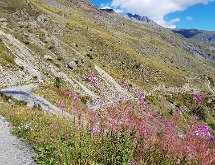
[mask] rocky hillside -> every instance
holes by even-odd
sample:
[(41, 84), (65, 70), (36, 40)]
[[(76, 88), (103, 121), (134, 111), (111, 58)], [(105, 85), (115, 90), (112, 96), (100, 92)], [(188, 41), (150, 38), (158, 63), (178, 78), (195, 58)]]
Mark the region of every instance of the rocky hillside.
[[(215, 32), (211, 31), (206, 31), (194, 29), (174, 29), (176, 30), (171, 30), (175, 33), (179, 34), (188, 39), (192, 41), (197, 45), (194, 49), (193, 53), (195, 54), (196, 50), (199, 52), (197, 54), (201, 56), (206, 59), (213, 61), (215, 61)], [(198, 51), (201, 50), (200, 52)]]
[[(186, 91), (205, 91), (210, 92), (207, 86), (208, 78), (215, 80), (214, 70), (215, 71), (214, 59), (210, 59), (206, 60), (203, 58), (205, 54), (199, 45), (187, 40), (180, 36), (175, 34), (169, 30), (137, 22), (123, 17), (122, 15), (110, 13), (100, 10), (85, 0), (80, 1), (66, 0), (21, 0), (18, 2), (15, 0), (2, 0), (0, 7), (0, 62), (1, 66), (0, 85), (1, 88), (37, 82), (41, 84), (50, 82), (54, 84), (56, 80), (60, 80), (63, 85), (80, 93), (81, 95), (92, 98), (99, 98), (101, 97), (110, 98), (114, 92), (118, 92), (131, 98), (132, 94), (123, 90), (119, 83), (123, 80), (127, 81), (129, 85), (135, 88), (145, 90), (148, 94), (163, 92), (171, 88), (174, 92), (179, 90)], [(104, 89), (103, 96), (88, 82), (89, 76), (95, 76), (100, 80), (99, 88)]]

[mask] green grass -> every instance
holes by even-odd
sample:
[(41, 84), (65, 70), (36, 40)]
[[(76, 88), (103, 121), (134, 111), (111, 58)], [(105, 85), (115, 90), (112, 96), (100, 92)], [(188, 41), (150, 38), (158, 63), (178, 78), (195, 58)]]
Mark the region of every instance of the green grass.
[(74, 92), (68, 88), (67, 87), (65, 83), (66, 82), (62, 82), (62, 86), (59, 88), (58, 88), (53, 84), (54, 82), (52, 83), (48, 83), (42, 84), (33, 90), (33, 92), (40, 96), (44, 98), (57, 107), (59, 107), (61, 103), (64, 103), (66, 107), (66, 108), (63, 110), (72, 114), (74, 113), (74, 109), (78, 109), (77, 108), (84, 110), (82, 111), (86, 110), (86, 103), (91, 100), (91, 98), (86, 96), (82, 96), (82, 95), (77, 93), (79, 96), (80, 100), (78, 101), (73, 101), (70, 96), (70, 94)]
[(0, 62), (2, 66), (7, 65), (8, 65), (8, 64), (13, 66), (16, 65), (14, 60), (14, 56), (9, 53), (8, 50), (4, 45), (2, 41), (0, 41)]
[(192, 94), (176, 94), (178, 95), (168, 96), (166, 97), (169, 102), (171, 102), (174, 106), (181, 105), (178, 107), (184, 107), (185, 112), (185, 116), (190, 117), (188, 116), (196, 115), (200, 121), (207, 123), (212, 125), (215, 124), (215, 117), (214, 106), (215, 102), (214, 97), (206, 94), (201, 94), (203, 95), (203, 99), (201, 103), (196, 105), (193, 99), (194, 95)]

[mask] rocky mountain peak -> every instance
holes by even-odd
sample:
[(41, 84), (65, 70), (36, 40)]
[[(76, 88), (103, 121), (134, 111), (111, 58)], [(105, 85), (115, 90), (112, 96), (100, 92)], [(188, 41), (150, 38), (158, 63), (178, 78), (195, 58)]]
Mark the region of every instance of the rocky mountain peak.
[(137, 14), (127, 13), (126, 16), (130, 19), (135, 20), (142, 23), (151, 25), (156, 26), (160, 26), (158, 24), (148, 17), (146, 16), (141, 16)]

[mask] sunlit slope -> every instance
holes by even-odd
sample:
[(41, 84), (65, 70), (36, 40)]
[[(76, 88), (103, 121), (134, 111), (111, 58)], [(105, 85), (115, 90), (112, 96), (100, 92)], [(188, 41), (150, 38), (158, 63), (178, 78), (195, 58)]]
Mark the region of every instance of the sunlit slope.
[[(14, 0), (2, 0), (0, 7), (0, 18), (6, 18), (8, 22), (6, 26), (1, 25), (0, 30), (14, 37), (31, 51), (32, 57), (30, 65), (35, 61), (35, 66), (47, 80), (57, 76), (47, 68), (49, 64), (60, 70), (68, 75), (68, 77), (72, 77), (84, 84), (86, 79), (89, 74), (98, 74), (94, 67), (95, 63), (117, 80), (124, 79), (147, 89), (151, 89), (156, 86), (163, 84), (170, 86), (182, 87), (190, 78), (195, 80), (190, 83), (203, 90), (207, 90), (205, 84), (208, 76), (215, 81), (215, 64), (206, 60), (201, 59), (192, 54), (193, 53), (183, 47), (187, 45), (192, 45), (192, 42), (184, 39), (168, 30), (149, 26), (128, 20), (117, 14), (108, 14), (101, 11), (86, 1), (51, 0), (22, 0), (18, 2)], [(0, 44), (0, 61), (2, 66), (5, 67), (5, 62), (17, 69), (21, 69), (12, 61), (16, 58), (9, 48), (11, 43), (5, 39)], [(66, 67), (71, 61), (78, 65), (73, 69)]]

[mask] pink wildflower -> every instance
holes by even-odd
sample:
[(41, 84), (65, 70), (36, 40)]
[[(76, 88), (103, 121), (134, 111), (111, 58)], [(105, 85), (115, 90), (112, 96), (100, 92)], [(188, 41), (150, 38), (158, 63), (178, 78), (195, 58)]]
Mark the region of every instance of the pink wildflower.
[(127, 84), (125, 80), (121, 80), (120, 83), (121, 87), (123, 88), (127, 88)]
[(194, 99), (195, 103), (198, 104), (202, 101), (203, 97), (202, 99), (202, 95), (195, 95), (193, 99)]
[(147, 127), (143, 127), (142, 129), (141, 127), (141, 133), (145, 134), (148, 133), (148, 128)]
[(139, 100), (141, 100), (145, 99), (145, 94), (143, 92), (139, 92), (136, 94)]
[(204, 138), (206, 137), (210, 138), (211, 136), (210, 129), (206, 124), (205, 126), (203, 125), (201, 126), (197, 126), (196, 130), (194, 134), (196, 135), (194, 136), (200, 136)]
[(91, 76), (87, 79), (93, 84), (97, 84), (98, 82), (98, 78), (95, 76)]
[(173, 125), (169, 123), (169, 124), (166, 125), (167, 130), (168, 129), (172, 129), (173, 127)]
[(71, 93), (71, 95), (70, 95), (72, 100), (75, 101), (77, 101), (79, 98), (77, 94), (75, 93)]
[(91, 127), (89, 130), (90, 134), (94, 134), (99, 132), (98, 128), (94, 127)]
[(59, 107), (61, 110), (65, 109), (65, 104), (62, 102)]
[(52, 122), (51, 127), (53, 130), (57, 130), (58, 128), (58, 127), (54, 122), (53, 124)]
[(145, 107), (148, 105), (146, 101), (142, 100), (140, 103), (140, 106)]
[(184, 111), (184, 109), (180, 107), (180, 109), (179, 107), (176, 111), (180, 114), (182, 114)]

